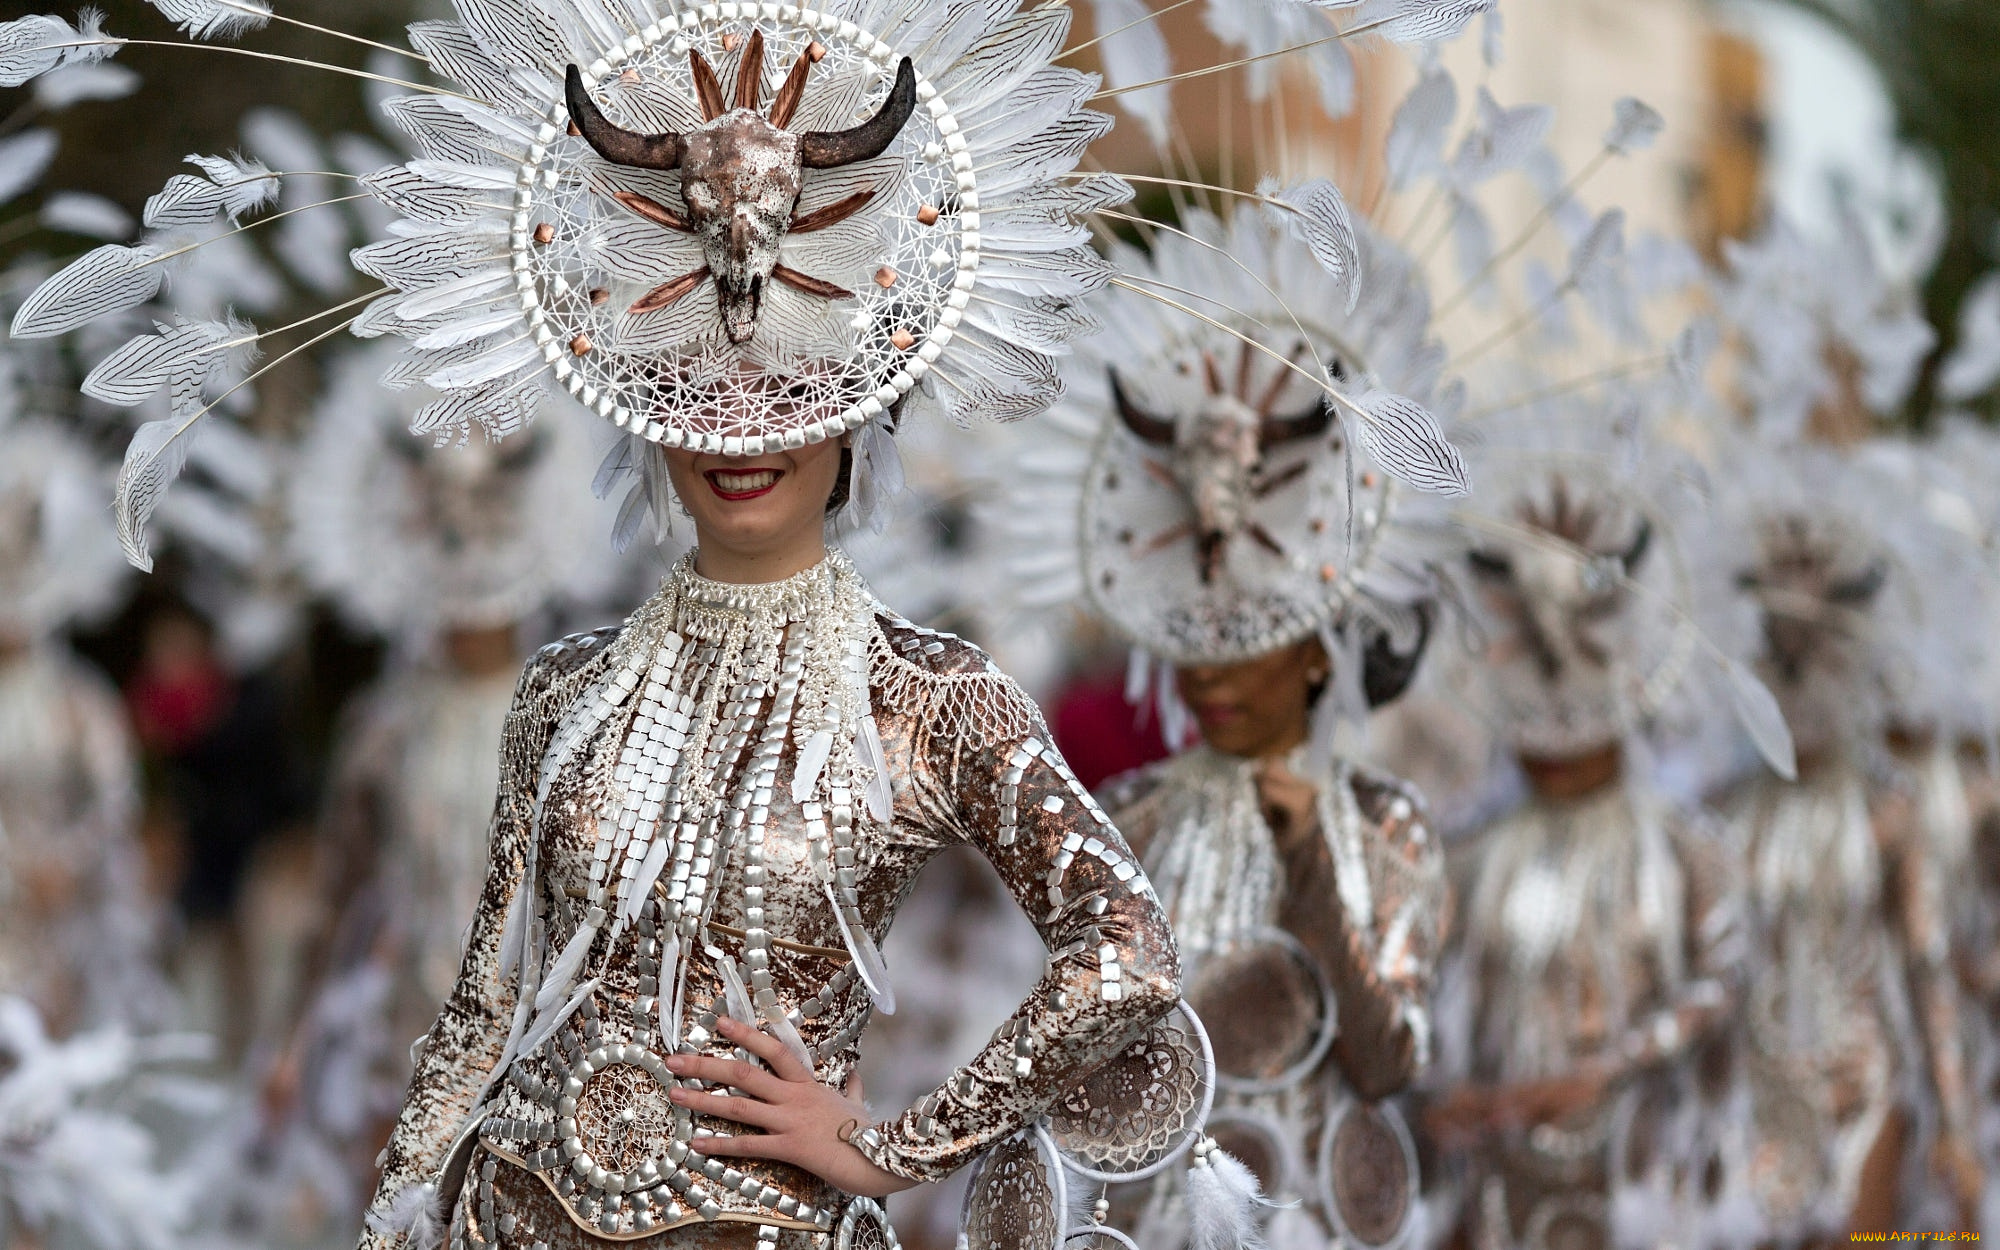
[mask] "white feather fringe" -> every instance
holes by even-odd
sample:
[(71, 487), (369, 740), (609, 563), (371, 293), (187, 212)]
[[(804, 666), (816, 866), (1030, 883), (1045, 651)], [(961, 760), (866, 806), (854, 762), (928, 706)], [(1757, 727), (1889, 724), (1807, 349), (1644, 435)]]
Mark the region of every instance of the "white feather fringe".
[(412, 1250), (433, 1250), (443, 1242), (449, 1223), (449, 1204), (432, 1183), (423, 1183), (403, 1186), (385, 1203), (379, 1203), (368, 1211), (366, 1222), (370, 1230), (385, 1236), (402, 1237)]
[(1273, 1206), (1263, 1197), (1259, 1182), (1246, 1166), (1216, 1146), (1213, 1139), (1205, 1139), (1195, 1147), (1195, 1161), (1188, 1173), (1189, 1250), (1269, 1250), (1257, 1224), (1257, 1208)]

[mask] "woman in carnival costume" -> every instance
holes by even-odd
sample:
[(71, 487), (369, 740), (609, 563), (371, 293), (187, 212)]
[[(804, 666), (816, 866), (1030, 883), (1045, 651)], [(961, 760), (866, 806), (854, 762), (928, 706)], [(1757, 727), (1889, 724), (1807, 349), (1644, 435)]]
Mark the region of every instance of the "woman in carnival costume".
[[(1953, 846), (1953, 835), (1964, 835), (1959, 854), (1947, 853), (1937, 877), (1944, 882), (1972, 882), (1974, 887), (1948, 890), (1946, 916), (1952, 924), (1951, 945), (1962, 996), (1968, 1093), (1977, 1110), (1971, 1126), (1985, 1172), (1981, 1217), (1973, 1226), (1987, 1232), (2000, 1227), (2000, 1071), (2000, 927), (2000, 773), (1991, 724), (2000, 711), (2000, 669), (1988, 662), (1978, 669), (1986, 678), (1981, 688), (1953, 687), (1954, 703), (1968, 695), (1981, 700), (1978, 734), (1961, 743), (1954, 765), (1965, 786), (1958, 804), (1929, 787), (1924, 811), (1943, 836), (1932, 835), (1933, 845)], [(1976, 585), (1947, 587), (1955, 608), (1963, 608), (1967, 593), (2000, 593), (2000, 495), (1994, 491), (1995, 471), (2000, 468), (2000, 438), (1983, 423), (1960, 417), (1948, 419), (1935, 442), (1923, 445), (1927, 481), (1936, 514), (1956, 535), (1972, 534), (1980, 568)], [(1983, 646), (1985, 617), (1956, 612), (1935, 625)], [(1932, 779), (1945, 770), (1933, 756)]]
[(109, 472), (93, 452), (59, 426), (35, 417), (0, 414), (0, 834), (4, 835), (5, 908), (0, 908), (0, 979), (8, 993), (28, 998), (61, 1035), (82, 1024), (158, 1019), (165, 987), (152, 967), (155, 912), (142, 882), (144, 863), (136, 836), (138, 779), (129, 726), (115, 689), (69, 649), (61, 630), (116, 605), (129, 578), (100, 505)]
[[(1731, 633), (1708, 609), (1727, 593), (1697, 580), (1710, 563), (1693, 475), (1660, 428), (1674, 396), (1659, 384), (1537, 404), (1488, 424), (1492, 445), (1475, 460), (1483, 495), (1466, 523), (1475, 540), (1465, 565), (1480, 650), (1461, 671), (1526, 784), (1522, 803), (1454, 851), (1452, 945), (1438, 1007), (1440, 1074), (1425, 1120), (1444, 1150), (1463, 1159), (1458, 1223), (1470, 1246), (1653, 1245), (1666, 1236), (1707, 1245), (1718, 1197), (1699, 1186), (1709, 1154), (1734, 1147), (1714, 1122), (1727, 1091), (1701, 1084), (1704, 1060), (1716, 1053), (1743, 984), (1739, 880), (1713, 822), (1665, 787), (1656, 754), (1696, 706), (1727, 706), (1728, 689), (1704, 683), (1694, 699), (1689, 679), (1714, 670), (1716, 640)], [(1784, 726), (1766, 722), (1764, 744), (1784, 767)]]
[[(101, 507), (109, 467), (85, 441), (38, 411), (41, 394), (67, 376), (59, 356), (37, 344), (9, 343), (0, 353), (0, 848), (0, 890), (0, 990), (30, 1001), (59, 1038), (80, 1027), (113, 1023), (160, 1025), (170, 1010), (169, 993), (153, 961), (160, 917), (143, 881), (145, 863), (137, 837), (139, 781), (130, 726), (115, 687), (71, 650), (64, 631), (110, 614), (124, 598), (131, 580)], [(22, 272), (5, 276), (10, 289), (24, 286)]]
[[(1758, 666), (1799, 738), (1800, 784), (1783, 787), (1766, 778), (1733, 787), (1720, 801), (1747, 869), (1754, 952), (1743, 1044), (1754, 1103), (1751, 1181), (1774, 1236), (1807, 1238), (1895, 1228), (1915, 1212), (1909, 1197), (1929, 1181), (1968, 1220), (1979, 1188), (1949, 947), (1948, 868), (1963, 837), (1934, 766), (1949, 761), (1916, 745), (1985, 719), (1972, 705), (1985, 670), (1977, 642), (1934, 616), (1953, 592), (1980, 593), (1959, 562), (1970, 555), (1934, 513), (1946, 480), (1921, 493), (1909, 487), (1918, 469), (1893, 447), (1866, 445), (1876, 420), (1900, 413), (1936, 340), (1913, 294), (1861, 223), (1843, 213), (1840, 239), (1821, 243), (1778, 221), (1759, 241), (1730, 247), (1714, 302), (1733, 341), (1728, 377), (1751, 430), (1719, 443), (1738, 554), (1725, 567), (1763, 626)], [(1954, 360), (1947, 392), (1967, 382)]]
[[(1033, 604), (1079, 603), (1131, 642), (1137, 696), (1151, 682), (1172, 740), (1192, 721), (1200, 741), (1171, 759), (1109, 783), (1102, 800), (1139, 852), (1173, 925), (1219, 1070), (1210, 1135), (1253, 1168), (1266, 1195), (1285, 1205), (1264, 1234), (1280, 1246), (1395, 1245), (1407, 1234), (1418, 1194), (1410, 1139), (1386, 1098), (1410, 1082), (1429, 1049), (1428, 999), (1444, 904), (1442, 852), (1427, 830), (1421, 798), (1405, 784), (1334, 754), (1334, 723), (1396, 698), (1415, 670), (1433, 622), (1430, 569), (1445, 531), (1434, 501), (1383, 474), (1316, 379), (1329, 378), (1355, 403), (1389, 388), (1425, 400), (1437, 384), (1444, 353), (1429, 336), (1429, 296), (1412, 262), (1369, 230), (1357, 238), (1364, 281), (1356, 303), (1269, 212), (1248, 205), (1225, 219), (1198, 210), (1148, 232), (1150, 256), (1125, 246), (1113, 258), (1135, 283), (1182, 291), (1219, 324), (1193, 322), (1125, 290), (1104, 301), (1107, 330), (1065, 366), (1071, 393), (1050, 422), (1064, 441), (1043, 440), (1013, 465), (1016, 493), (998, 507), (1019, 595)], [(1178, 1181), (1161, 1180), (1118, 1220), (1147, 1248), (1186, 1245), (1192, 1236)], [(1460, 471), (1448, 457), (1430, 485), (1451, 489)]]
[[(532, 417), (547, 379), (627, 433), (617, 459), (658, 524), (675, 498), (693, 515), (698, 548), (625, 626), (551, 644), (528, 665), (507, 722), (487, 875), (457, 985), (431, 1031), (384, 1164), (368, 1244), (582, 1246), (613, 1238), (667, 1246), (893, 1245), (878, 1197), (989, 1155), (966, 1218), (977, 1246), (1060, 1245), (1069, 1221), (1047, 1142), (1088, 1150), (1152, 1082), (1072, 1093), (1108, 1060), (1143, 1071), (1149, 1030), (1199, 1080), (1183, 1012), (1171, 931), (1129, 849), (1049, 745), (1036, 708), (974, 648), (888, 614), (824, 537), (827, 516), (873, 495), (900, 420), (1028, 417), (1057, 395), (1052, 354), (1091, 325), (1078, 300), (1112, 277), (1073, 219), (1126, 197), (1118, 179), (1071, 172), (1110, 119), (1082, 108), (1094, 81), (1057, 65), (1070, 22), (1062, 7), (863, 0), (817, 8), (728, 2), (660, 11), (648, 0), (460, 1), (456, 20), (418, 23), (414, 56), (454, 83), (386, 103), (424, 155), (362, 181), (405, 219), (354, 262), (392, 287), (353, 323), (414, 340), (403, 369), (443, 395), (419, 417), (429, 429), (511, 432)], [(878, 1123), (845, 1088), (871, 1007), (895, 1001), (877, 946), (910, 879), (932, 853), (953, 841), (978, 846), (1043, 933), (1051, 964), (1029, 999), (973, 1060), (902, 1116)], [(197, 323), (142, 337), (103, 368), (168, 384), (191, 400), (137, 434), (120, 481), (119, 514), (135, 552), (228, 337)], [(87, 254), (36, 291), (14, 322), (16, 334), (56, 335), (158, 289), (166, 245), (151, 241)], [(40, 15), (0, 26), (0, 83), (117, 50), (112, 37)], [(218, 167), (170, 186), (192, 216), (251, 211), (271, 176)], [(161, 6), (200, 36), (236, 34), (272, 17), (252, 0), (172, 0)], [(1369, 28), (1414, 39), (1450, 32), (1484, 2), (1404, 4)], [(1091, 1110), (1060, 1132), (1023, 1133), (1068, 1095)], [(1287, 207), (1321, 229), (1337, 217), (1323, 200)]]
[[(1930, 635), (1912, 614), (1923, 597), (1899, 583), (1932, 560), (1922, 549), (1897, 550), (1922, 527), (1885, 515), (1895, 479), (1846, 452), (1811, 446), (1760, 446), (1739, 455), (1756, 473), (1735, 483), (1746, 557), (1735, 570), (1741, 593), (1761, 614), (1763, 643), (1758, 665), (1798, 737), (1799, 783), (1751, 782), (1728, 794), (1722, 807), (1747, 868), (1756, 972), (1744, 1014), (1746, 1060), (1754, 1111), (1751, 1182), (1774, 1234), (1791, 1239), (1893, 1228), (1899, 1220), (1907, 1161), (1924, 1157), (1965, 1219), (1976, 1207), (1980, 1182), (1946, 924), (1946, 886), (1919, 796), (1884, 742), (1901, 687), (1916, 678), (1915, 649)], [(1916, 1136), (1926, 1122), (1936, 1125), (1930, 1143)]]
[[(555, 610), (604, 601), (620, 571), (602, 543), (612, 524), (608, 509), (580, 506), (576, 488), (596, 467), (584, 426), (542, 423), (505, 442), (442, 447), (408, 437), (421, 398), (379, 385), (388, 352), (370, 347), (341, 358), (297, 459), (307, 468), (287, 490), (294, 557), (312, 588), (329, 599), (351, 624), (388, 640), (391, 669), (343, 718), (319, 835), (321, 930), (305, 942), (302, 1011), (267, 1088), (303, 1128), (349, 1159), (358, 1186), (410, 1075), (410, 1041), (423, 1036), (456, 980), (466, 926), (474, 915), (484, 879), (484, 833), (500, 778), (494, 749), (512, 705), (522, 629)], [(360, 1198), (334, 1183), (327, 1199), (346, 1214), (358, 1208)]]

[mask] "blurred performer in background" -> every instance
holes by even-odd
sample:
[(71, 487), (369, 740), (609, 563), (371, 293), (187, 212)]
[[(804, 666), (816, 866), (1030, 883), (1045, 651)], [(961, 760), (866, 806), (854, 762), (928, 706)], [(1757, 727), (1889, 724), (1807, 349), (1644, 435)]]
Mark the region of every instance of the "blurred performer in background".
[(1757, 444), (1737, 457), (1747, 467), (1737, 483), (1747, 560), (1736, 570), (1739, 585), (1762, 619), (1763, 645), (1758, 665), (1799, 739), (1800, 782), (1792, 786), (1765, 779), (1742, 786), (1725, 799), (1726, 818), (1745, 858), (1754, 919), (1755, 974), (1744, 1014), (1755, 1131), (1751, 1180), (1774, 1235), (1788, 1239), (1897, 1228), (1907, 1165), (1928, 1163), (1970, 1228), (1983, 1182), (1972, 1141), (1972, 1110), (1946, 932), (1948, 884), (1921, 816), (1920, 790), (1884, 746), (1897, 685), (1909, 680), (1925, 630), (1909, 614), (1918, 601), (1895, 585), (1924, 559), (1897, 546), (1914, 528), (1886, 514), (1895, 482), (1830, 449), (1773, 450)]
[(0, 835), (0, 891), (0, 989), (30, 999), (59, 1037), (82, 1025), (110, 1022), (157, 1023), (169, 1004), (153, 963), (159, 915), (144, 882), (144, 860), (136, 838), (137, 780), (130, 730), (114, 688), (70, 651), (61, 630), (116, 606), (127, 581), (120, 550), (100, 506), (108, 472), (81, 443), (50, 424), (0, 411)]
[(1606, 395), (1589, 403), (1545, 404), (1508, 421), (1512, 429), (1475, 466), (1483, 497), (1466, 522), (1478, 541), (1468, 559), (1476, 626), (1486, 643), (1463, 676), (1527, 779), (1523, 804), (1453, 852), (1453, 945), (1439, 999), (1440, 1075), (1424, 1120), (1442, 1148), (1463, 1163), (1456, 1198), (1461, 1244), (1481, 1248), (1657, 1245), (1672, 1238), (1700, 1242), (1706, 1196), (1689, 1188), (1708, 1139), (1696, 1066), (1724, 1028), (1740, 985), (1741, 921), (1735, 874), (1712, 827), (1658, 787), (1648, 747), (1662, 708), (1692, 674), (1700, 634), (1690, 612), (1700, 602), (1690, 548), (1694, 499), (1674, 497), (1676, 456), (1646, 428), (1606, 432), (1604, 413), (1658, 410), (1657, 395)]
[(561, 607), (597, 602), (612, 588), (619, 567), (606, 546), (612, 516), (581, 493), (595, 466), (586, 429), (551, 421), (506, 442), (439, 448), (408, 429), (419, 403), (377, 383), (384, 353), (363, 350), (342, 360), (305, 443), (289, 497), (295, 558), (315, 590), (332, 601), (350, 623), (386, 639), (392, 652), (387, 673), (346, 713), (319, 835), (321, 930), (305, 951), (304, 1000), (266, 1092), (323, 1151), (346, 1160), (345, 1176), (314, 1176), (330, 1209), (358, 1214), (372, 1162), (411, 1070), (411, 1042), (425, 1034), (454, 981), (485, 873), (484, 833), (499, 780), (498, 742), (519, 672), (521, 630)]
[[(1205, 1105), (1206, 1070), (1166, 915), (1132, 851), (1061, 758), (1035, 705), (977, 649), (889, 614), (825, 533), (882, 502), (903, 422), (1025, 419), (1061, 396), (1055, 362), (1096, 325), (1083, 302), (1114, 276), (1083, 221), (1130, 199), (1126, 182), (1075, 168), (1111, 119), (1088, 108), (1099, 81), (1056, 63), (1070, 32), (1067, 9), (1031, 4), (843, 0), (830, 6), (658, 8), (650, 0), (466, 3), (460, 18), (413, 26), (414, 54), (455, 83), (384, 103), (424, 155), (364, 181), (401, 218), (354, 263), (392, 288), (356, 317), (356, 332), (412, 340), (392, 374), (438, 391), (416, 423), (441, 433), (521, 431), (548, 392), (565, 393), (624, 432), (599, 484), (637, 477), (625, 516), (691, 511), (699, 546), (626, 624), (543, 647), (523, 674), (508, 716), (484, 881), (455, 986), (431, 1029), (386, 1150), (367, 1244), (589, 1246), (608, 1239), (690, 1250), (895, 1246), (878, 1198), (980, 1161), (966, 1214), (966, 1244), (984, 1250), (1066, 1245), (1073, 1226), (1051, 1140), (1102, 1171), (1115, 1153), (1171, 1162)], [(878, 1118), (849, 1083), (868, 1016), (895, 1003), (878, 945), (922, 863), (952, 844), (984, 853), (1045, 943), (1047, 970), (995, 1036), (908, 1111)], [(1329, 368), (1295, 372), (1324, 398), (1301, 430), (1326, 436), (1328, 400), (1371, 423), (1384, 468), (1463, 492), (1462, 468), (1417, 398), (1340, 390)], [(25, 304), (15, 333), (54, 335), (131, 304), (151, 256), (125, 250), (82, 258)], [(1203, 1139), (1189, 1169), (1190, 1218), (1212, 1246), (1252, 1244), (1250, 1175)], [(1491, 0), (1411, 0), (1381, 22), (1302, 3), (1280, 7), (1328, 33), (1426, 42), (1455, 34)], [(133, 548), (200, 411), (187, 406), (138, 436), (116, 505)], [(6, 24), (8, 82), (118, 48), (110, 38), (43, 15)], [(1350, 297), (1360, 277), (1338, 189), (1321, 180), (1274, 202), (1328, 245), (1309, 252)], [(220, 331), (204, 326), (139, 336), (128, 354), (163, 382), (208, 378)], [(219, 191), (279, 176), (217, 167), (221, 180), (176, 184), (193, 225), (257, 206)], [(183, 23), (195, 37), (241, 34), (276, 16)], [(1389, 483), (1371, 478), (1360, 512), (1370, 530)], [(1419, 615), (1377, 622), (1413, 649)], [(1338, 679), (1358, 690), (1361, 665), (1341, 655)], [(1368, 372), (1430, 380), (1385, 358)]]
[[(1429, 1053), (1429, 992), (1444, 906), (1442, 857), (1413, 789), (1334, 754), (1334, 724), (1396, 698), (1415, 672), (1433, 621), (1423, 547), (1445, 534), (1418, 494), (1384, 479), (1348, 437), (1315, 377), (1350, 386), (1364, 375), (1421, 396), (1431, 355), (1427, 298), (1403, 255), (1370, 233), (1361, 240), (1371, 281), (1355, 311), (1297, 238), (1247, 209), (1226, 220), (1200, 212), (1182, 218), (1188, 234), (1161, 232), (1149, 257), (1119, 255), (1140, 277), (1196, 291), (1243, 316), (1232, 328), (1254, 336), (1255, 347), (1222, 329), (1193, 328), (1134, 295), (1106, 301), (1107, 334), (1081, 351), (1069, 373), (1071, 397), (1051, 422), (1064, 440), (1038, 439), (1013, 468), (1036, 492), (1011, 512), (1008, 536), (1024, 594), (1053, 602), (1068, 593), (1127, 637), (1173, 738), (1200, 737), (1177, 756), (1109, 783), (1104, 806), (1133, 840), (1181, 942), (1192, 1002), (1210, 1031), (1219, 1077), (1210, 1133), (1285, 1207), (1265, 1232), (1280, 1247), (1395, 1244), (1409, 1229), (1418, 1191), (1410, 1136), (1386, 1099), (1411, 1081)], [(1186, 1245), (1194, 1237), (1178, 1176), (1140, 1192), (1118, 1219), (1148, 1249)], [(1071, 553), (1060, 577), (1045, 572), (1050, 550)]]

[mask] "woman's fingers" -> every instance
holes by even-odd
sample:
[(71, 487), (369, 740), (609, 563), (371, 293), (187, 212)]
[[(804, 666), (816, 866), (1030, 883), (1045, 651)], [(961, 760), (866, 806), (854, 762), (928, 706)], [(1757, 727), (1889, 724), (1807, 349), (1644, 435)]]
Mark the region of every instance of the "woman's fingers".
[(725, 1016), (718, 1020), (717, 1032), (725, 1039), (762, 1059), (780, 1079), (790, 1081), (816, 1081), (815, 1075), (782, 1043), (762, 1030)]
[(755, 1065), (738, 1060), (698, 1055), (672, 1055), (665, 1060), (668, 1070), (678, 1076), (698, 1080), (710, 1085), (730, 1087), (767, 1102), (780, 1101), (783, 1092), (781, 1079)]
[(676, 1086), (669, 1092), (672, 1101), (697, 1113), (765, 1129), (775, 1129), (783, 1116), (782, 1109), (754, 1098), (725, 1096)]
[(713, 1157), (761, 1158), (793, 1163), (788, 1140), (781, 1135), (766, 1133), (729, 1136), (711, 1135), (698, 1135), (690, 1139), (688, 1144), (691, 1151)]

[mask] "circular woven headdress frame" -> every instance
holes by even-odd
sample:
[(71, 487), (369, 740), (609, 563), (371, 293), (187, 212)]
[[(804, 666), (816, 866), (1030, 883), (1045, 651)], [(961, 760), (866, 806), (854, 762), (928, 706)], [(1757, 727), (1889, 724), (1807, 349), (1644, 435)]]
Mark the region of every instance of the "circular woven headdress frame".
[[(888, 155), (842, 168), (810, 171), (777, 247), (783, 267), (762, 289), (757, 336), (742, 346), (729, 342), (699, 237), (627, 206), (637, 196), (686, 220), (678, 206), (693, 172), (634, 169), (607, 162), (571, 135), (567, 105), (552, 100), (520, 167), (509, 226), (514, 291), (538, 354), (571, 395), (620, 428), (666, 446), (743, 456), (839, 437), (887, 411), (925, 375), (953, 341), (980, 266), (978, 178), (950, 101), (931, 80), (913, 69), (917, 106)], [(897, 76), (896, 49), (878, 37), (828, 13), (791, 6), (720, 3), (700, 6), (645, 30), (582, 71), (583, 84), (612, 120), (636, 131), (692, 131), (708, 68), (735, 88), (737, 104), (761, 111), (773, 69), (803, 70), (805, 90), (789, 120), (796, 131), (833, 130), (879, 108)], [(812, 218), (834, 216), (858, 197), (864, 206), (831, 225), (815, 228)], [(738, 155), (735, 178), (757, 172)], [(685, 287), (670, 304), (660, 300), (678, 284)]]
[(1411, 488), (1382, 472), (1369, 433), (1326, 388), (1353, 403), (1392, 388), (1426, 401), (1434, 390), (1444, 354), (1429, 332), (1429, 303), (1419, 271), (1391, 245), (1364, 230), (1358, 242), (1372, 277), (1350, 313), (1344, 291), (1314, 261), (1305, 244), (1264, 213), (1245, 210), (1225, 218), (1194, 212), (1176, 233), (1161, 232), (1148, 255), (1115, 251), (1113, 259), (1139, 282), (1202, 292), (1223, 313), (1190, 319), (1124, 288), (1107, 292), (1099, 301), (1106, 332), (1082, 343), (1063, 369), (1069, 393), (1051, 412), (1049, 434), (1017, 457), (1012, 502), (1000, 520), (1015, 541), (1014, 582), (1024, 602), (1078, 602), (1156, 659), (1175, 664), (1227, 664), (1263, 655), (1367, 615), (1393, 616), (1426, 593), (1421, 573), (1440, 498)]

